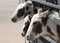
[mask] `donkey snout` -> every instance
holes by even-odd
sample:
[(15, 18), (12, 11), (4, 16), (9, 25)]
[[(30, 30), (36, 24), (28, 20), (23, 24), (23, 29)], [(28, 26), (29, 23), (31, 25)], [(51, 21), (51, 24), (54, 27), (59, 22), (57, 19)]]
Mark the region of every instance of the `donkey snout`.
[(30, 40), (30, 36), (25, 37), (28, 39), (26, 40)]
[(28, 41), (33, 41), (34, 37), (32, 36), (27, 35), (29, 36), (26, 37)]
[(12, 18), (11, 21), (13, 22), (17, 22), (17, 19), (16, 18)]
[(26, 33), (22, 32), (21, 34), (24, 38), (26, 34)]

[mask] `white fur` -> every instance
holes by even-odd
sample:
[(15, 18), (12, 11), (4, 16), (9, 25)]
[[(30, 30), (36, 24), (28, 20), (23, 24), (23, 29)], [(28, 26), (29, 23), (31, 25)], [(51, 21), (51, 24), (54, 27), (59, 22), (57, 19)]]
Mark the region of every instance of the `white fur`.
[(51, 20), (52, 20), (58, 24), (60, 25), (60, 14), (58, 12), (54, 11), (53, 10), (53, 14), (50, 14), (49, 18), (51, 18)]
[(24, 23), (26, 23), (28, 20), (30, 23), (29, 16), (30, 15), (27, 15), (24, 19)]
[(59, 13), (55, 11), (53, 11), (53, 14), (50, 14), (49, 17), (47, 24), (51, 29), (51, 31), (55, 34), (54, 38), (58, 40), (59, 40), (57, 30), (57, 26), (56, 28), (57, 24), (60, 25), (60, 20)]
[(29, 17), (29, 15), (27, 15), (24, 19), (24, 23), (22, 29), (22, 33), (25, 26), (25, 23), (27, 23), (27, 21), (30, 22)]

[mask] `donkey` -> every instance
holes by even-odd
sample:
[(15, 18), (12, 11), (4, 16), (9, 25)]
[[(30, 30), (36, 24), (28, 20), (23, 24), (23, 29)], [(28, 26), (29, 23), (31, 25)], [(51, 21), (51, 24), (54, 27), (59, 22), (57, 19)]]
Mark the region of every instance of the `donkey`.
[(33, 12), (33, 5), (32, 1), (26, 1), (26, 2), (19, 4), (12, 16), (11, 19), (12, 22), (16, 22), (24, 18), (32, 12)]
[[(32, 17), (31, 22), (26, 35), (27, 40), (31, 41), (35, 39), (40, 37), (41, 36), (48, 34), (52, 36), (58, 43), (60, 43), (59, 40), (60, 42), (60, 26), (59, 22), (60, 24), (60, 19), (58, 15), (60, 14), (56, 11), (49, 12), (51, 11), (48, 10), (45, 12), (49, 14), (47, 15), (46, 13), (44, 16), (44, 13), (39, 13), (33, 16), (33, 19)], [(50, 12), (50, 14), (48, 13)], [(57, 14), (57, 18), (56, 16)], [(56, 21), (57, 20), (59, 21)]]
[[(36, 14), (32, 17), (31, 22), (27, 31), (26, 38), (29, 40), (36, 37), (33, 37), (37, 35), (38, 32), (39, 34), (42, 30), (41, 31), (42, 25), (41, 23), (40, 23), (42, 19), (41, 18), (46, 16), (48, 14), (49, 10), (45, 11), (40, 13), (39, 11), (41, 10), (39, 9), (37, 14)], [(38, 31), (38, 29), (39, 29), (39, 30)], [(31, 36), (31, 37), (30, 38), (30, 36)]]
[[(22, 32), (22, 36), (24, 36), (24, 35), (27, 31), (28, 28), (27, 28), (30, 22), (30, 20), (32, 16), (37, 13), (37, 8), (35, 8), (32, 1), (27, 1), (27, 2), (19, 4), (18, 7), (16, 9), (11, 18), (11, 21), (15, 23), (18, 21), (22, 19), (24, 19), (24, 22), (25, 23), (23, 27), (23, 32)], [(25, 18), (25, 19), (24, 18)]]
[[(24, 24), (25, 23), (23, 26), (23, 29), (22, 36), (25, 36), (29, 26), (32, 16), (31, 18), (29, 15), (25, 18), (24, 22), (25, 20)], [(58, 0), (45, 0), (48, 2), (55, 3), (53, 4), (58, 4), (57, 1)], [(49, 9), (49, 7), (44, 5), (40, 4), (41, 7), (42, 5), (43, 10)], [(34, 1), (33, 2), (34, 7), (38, 7), (39, 5), (39, 3), (38, 3)], [(34, 12), (37, 11), (36, 9)]]

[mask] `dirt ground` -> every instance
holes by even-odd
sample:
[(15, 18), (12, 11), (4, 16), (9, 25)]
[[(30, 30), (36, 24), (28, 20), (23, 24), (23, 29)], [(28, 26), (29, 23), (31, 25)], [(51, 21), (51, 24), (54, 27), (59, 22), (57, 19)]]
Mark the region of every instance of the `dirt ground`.
[(12, 23), (10, 19), (12, 18), (10, 18), (15, 9), (19, 3), (19, 0), (0, 0), (0, 43), (24, 43), (25, 40), (24, 39), (21, 35), (21, 30), (23, 29), (21, 29), (23, 24), (23, 20), (20, 21), (16, 23)]

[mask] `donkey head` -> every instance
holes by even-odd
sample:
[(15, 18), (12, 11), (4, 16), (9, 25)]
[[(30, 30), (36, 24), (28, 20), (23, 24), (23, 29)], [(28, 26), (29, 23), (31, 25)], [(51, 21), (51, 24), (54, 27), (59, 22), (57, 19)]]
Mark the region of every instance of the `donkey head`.
[(43, 18), (47, 15), (48, 11), (47, 9), (47, 11), (39, 13), (36, 14), (32, 17), (31, 22), (28, 29), (26, 36), (27, 40), (31, 41), (45, 34), (43, 31), (47, 31), (44, 29), (46, 29), (42, 22), (42, 18)]
[(22, 19), (26, 16), (30, 14), (33, 10), (33, 6), (31, 1), (27, 1), (27, 2), (19, 4), (12, 16), (11, 18), (12, 22), (17, 22), (17, 21)]

